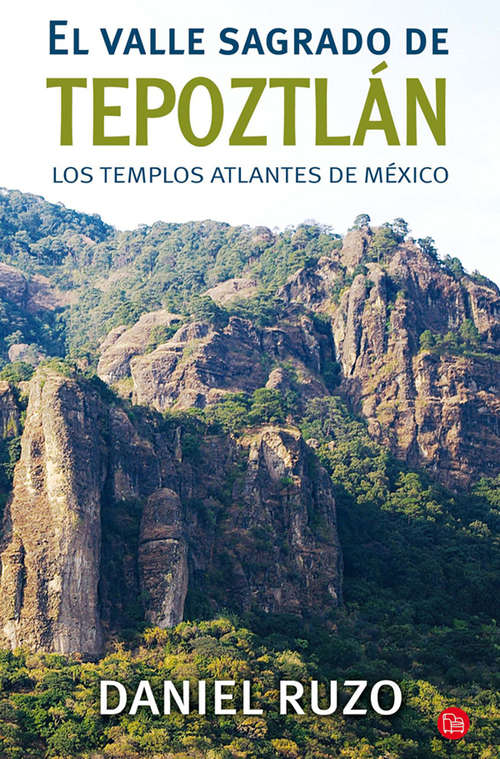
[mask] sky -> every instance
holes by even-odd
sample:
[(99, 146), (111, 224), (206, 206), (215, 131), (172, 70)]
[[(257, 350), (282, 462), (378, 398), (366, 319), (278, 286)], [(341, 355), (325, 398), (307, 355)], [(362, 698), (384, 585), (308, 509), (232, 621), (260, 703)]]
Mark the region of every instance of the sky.
[[(28, 1), (2, 4), (0, 12), (0, 158), (0, 186), (34, 193), (81, 211), (94, 212), (121, 229), (145, 223), (213, 218), (231, 223), (281, 227), (314, 219), (343, 234), (358, 213), (368, 213), (375, 224), (403, 216), (415, 237), (434, 237), (440, 254), (458, 256), (469, 271), (476, 269), (499, 282), (498, 229), (500, 201), (498, 127), (500, 116), (498, 76), (499, 62), (500, 6), (491, 0), (422, 0), (416, 5), (394, 0), (335, 0), (231, 2), (190, 0), (174, 4), (158, 0)], [(389, 65), (381, 75), (400, 136), (405, 137), (405, 79), (417, 76), (431, 95), (436, 77), (447, 79), (447, 145), (437, 146), (428, 128), (421, 124), (418, 146), (387, 146), (381, 133), (368, 134), (365, 146), (314, 146), (314, 87), (297, 91), (297, 146), (282, 146), (283, 92), (266, 88), (248, 131), (268, 136), (267, 146), (229, 146), (229, 137), (248, 91), (230, 89), (231, 77), (328, 77), (329, 86), (328, 118), (330, 133), (354, 135), (366, 97), (371, 69), (383, 60)], [(208, 147), (191, 146), (180, 133), (176, 106), (169, 116), (151, 121), (149, 146), (135, 146), (135, 79), (143, 76), (168, 79), (178, 96), (187, 81), (199, 75), (214, 80), (224, 97), (224, 121), (220, 136)], [(177, 167), (200, 167), (207, 178), (217, 166), (239, 166), (245, 179), (253, 167), (315, 166), (327, 181), (330, 167), (356, 167), (358, 183), (277, 184), (200, 183), (104, 184), (99, 166), (166, 167), (170, 178)], [(286, 28), (289, 38), (294, 27), (309, 27), (316, 41), (324, 27), (330, 27), (339, 43), (343, 27), (357, 29), (363, 34), (363, 49), (358, 55), (220, 55), (218, 35), (223, 27), (236, 27), (242, 43), (249, 28), (256, 27), (263, 38), (272, 27)], [(110, 91), (108, 103), (122, 106), (121, 117), (107, 119), (108, 134), (131, 134), (130, 146), (92, 146), (92, 87), (74, 91), (74, 146), (59, 145), (60, 101), (58, 89), (46, 89), (47, 77), (98, 77), (127, 77), (130, 88)], [(139, 28), (146, 42), (151, 28), (156, 28), (160, 47), (167, 39), (168, 29), (175, 29), (178, 47), (185, 44), (188, 27), (203, 28), (205, 56), (123, 56), (121, 46), (115, 56), (107, 56), (99, 28)], [(385, 167), (392, 163), (402, 167), (445, 166), (450, 174), (446, 184), (368, 184), (363, 181), (365, 167)], [(418, 27), (430, 36), (432, 28), (447, 28), (448, 55), (433, 56), (428, 49), (418, 56), (404, 55), (405, 28)], [(49, 56), (49, 19), (68, 20), (68, 29), (79, 27), (81, 44), (90, 55)], [(375, 27), (389, 30), (392, 48), (382, 57), (366, 50), (366, 34)], [(95, 180), (89, 184), (56, 182), (67, 167), (91, 167)], [(193, 124), (200, 133), (206, 130), (207, 100), (199, 90), (193, 98)]]

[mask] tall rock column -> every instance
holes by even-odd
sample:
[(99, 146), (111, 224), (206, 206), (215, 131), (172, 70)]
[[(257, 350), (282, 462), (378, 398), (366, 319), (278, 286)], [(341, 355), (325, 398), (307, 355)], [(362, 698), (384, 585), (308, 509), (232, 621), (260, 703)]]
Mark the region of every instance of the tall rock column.
[(0, 634), (4, 644), (64, 653), (79, 651), (85, 656), (98, 656), (102, 649), (102, 633), (99, 616), (98, 596), (101, 532), (100, 505), (105, 472), (105, 460), (100, 443), (100, 402), (96, 392), (85, 389), (76, 381), (42, 369), (32, 380), (20, 461), (16, 466), (12, 499), (6, 511), (1, 559), (0, 598)]
[(154, 492), (148, 499), (142, 516), (139, 555), (138, 560), (141, 586), (145, 596), (145, 612), (148, 621), (161, 627), (172, 627), (182, 621), (188, 582), (187, 544), (185, 539), (181, 505), (178, 494), (166, 487)]

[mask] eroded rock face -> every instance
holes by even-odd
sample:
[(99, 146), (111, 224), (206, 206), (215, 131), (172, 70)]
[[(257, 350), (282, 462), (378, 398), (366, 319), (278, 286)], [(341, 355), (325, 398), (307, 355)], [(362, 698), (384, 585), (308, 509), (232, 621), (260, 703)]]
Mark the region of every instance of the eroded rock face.
[(35, 313), (46, 310), (50, 311), (67, 304), (70, 300), (70, 295), (53, 286), (47, 278), (39, 274), (28, 276), (18, 269), (7, 264), (0, 263), (0, 297), (21, 307), (29, 313)]
[(139, 558), (140, 585), (145, 595), (145, 611), (146, 619), (153, 624), (162, 627), (170, 627), (176, 625), (183, 617), (184, 605), (188, 587), (188, 553), (185, 527), (182, 514), (182, 507), (178, 494), (166, 487), (154, 492), (147, 500), (142, 516), (140, 537)]
[(10, 384), (5, 381), (0, 381), (0, 438), (7, 439), (19, 436), (21, 429), (21, 424), (20, 420), (21, 414), (21, 408), (17, 398)]
[(296, 429), (269, 426), (251, 431), (240, 443), (225, 435), (201, 436), (194, 447), (188, 430), (167, 424), (156, 414), (128, 414), (120, 404), (105, 404), (91, 382), (59, 376), (53, 370), (40, 369), (32, 380), (20, 459), (16, 467), (12, 496), (5, 513), (0, 560), (0, 633), (2, 645), (60, 652), (78, 651), (89, 658), (101, 654), (105, 636), (145, 619), (152, 624), (169, 627), (182, 620), (187, 602), (193, 610), (225, 608), (327, 614), (341, 599), (341, 557), (331, 482)]
[[(137, 408), (104, 396), (95, 382), (63, 377), (48, 369), (40, 369), (32, 380), (20, 461), (16, 467), (12, 497), (6, 507), (1, 550), (0, 603), (0, 644), (98, 656), (107, 635), (144, 623), (173, 626), (185, 616), (229, 609), (327, 615), (341, 600), (342, 564), (331, 481), (314, 456), (319, 442), (312, 437), (307, 446), (294, 426), (265, 426), (248, 430), (241, 439), (194, 430), (174, 415), (160, 416), (156, 411), (206, 406), (230, 392), (250, 392), (265, 386), (295, 395), (298, 416), (305, 400), (330, 394), (327, 373), (337, 359), (341, 366), (341, 391), (367, 420), (370, 434), (412, 465), (424, 465), (443, 482), (457, 488), (484, 474), (496, 475), (499, 465), (497, 363), (492, 359), (499, 340), (499, 300), (497, 290), (466, 277), (455, 278), (411, 243), (399, 245), (382, 263), (371, 260), (369, 231), (357, 230), (346, 237), (343, 249), (294, 274), (279, 292), (283, 305), (276, 326), (259, 327), (237, 316), (220, 328), (205, 321), (179, 325), (177, 316), (161, 310), (143, 316), (134, 327), (113, 329), (102, 344), (99, 373), (107, 383), (129, 383), (133, 400), (150, 408)], [(421, 333), (457, 330), (466, 319), (472, 320), (483, 339), (476, 356), (418, 350)], [(4, 438), (19, 436), (22, 409), (10, 385), (0, 382), (0, 425)], [(212, 294), (222, 298), (239, 290), (234, 281)], [(29, 287), (16, 279), (13, 296), (25, 299)]]
[[(205, 609), (232, 608), (241, 611), (253, 608), (278, 613), (326, 615), (340, 603), (342, 590), (342, 556), (337, 531), (335, 505), (331, 481), (295, 428), (267, 426), (252, 430), (238, 442), (223, 436), (208, 437), (203, 441), (195, 467), (181, 455), (175, 462), (175, 469), (164, 473), (171, 487), (176, 483), (181, 500), (189, 577), (187, 603), (202, 598)], [(142, 535), (168, 536), (170, 542), (165, 546), (178, 594), (182, 595), (185, 572), (177, 501), (170, 491), (159, 491), (144, 511)], [(153, 517), (154, 510), (158, 514), (169, 512), (169, 529), (165, 529), (163, 517)], [(162, 564), (151, 565), (151, 578), (159, 578)]]
[(235, 529), (253, 529), (259, 545), (253, 560), (250, 552), (239, 557), (241, 572), (245, 577), (249, 593), (245, 593), (245, 606), (252, 602), (270, 612), (283, 611), (301, 615), (301, 608), (331, 608), (340, 602), (342, 564), (340, 547), (336, 527), (335, 502), (330, 478), (327, 473), (316, 461), (296, 429), (265, 427), (245, 436), (241, 442), (242, 448), (248, 452), (248, 466), (245, 478), (236, 495), (244, 500), (245, 508), (235, 512)]
[(164, 410), (174, 405), (178, 408), (201, 407), (221, 396), (225, 392), (233, 392), (242, 389), (254, 389), (265, 383), (265, 372), (260, 360), (261, 354), (258, 334), (252, 325), (244, 320), (233, 318), (229, 326), (218, 332), (209, 323), (195, 322), (182, 327), (172, 339), (149, 354), (136, 358), (132, 363), (131, 368), (137, 402), (151, 405), (160, 410)]
[[(500, 468), (498, 365), (494, 358), (500, 344), (500, 297), (494, 285), (480, 284), (465, 276), (457, 279), (411, 242), (399, 244), (383, 265), (370, 259), (367, 253), (371, 233), (365, 229), (346, 234), (342, 249), (293, 275), (279, 293), (287, 304), (303, 303), (308, 309), (330, 315), (335, 345), (336, 356), (342, 367), (342, 390), (356, 410), (367, 419), (371, 435), (381, 443), (389, 445), (395, 455), (413, 465), (427, 467), (439, 480), (452, 487), (461, 487), (482, 474), (496, 475)], [(472, 320), (481, 336), (481, 356), (439, 355), (420, 351), (420, 335), (426, 330), (442, 335), (449, 330), (457, 331), (467, 318)], [(352, 279), (351, 285), (340, 287), (346, 272)]]
[(7, 510), (1, 558), (0, 603), (1, 633), (4, 642), (13, 647), (21, 645), (60, 652), (79, 651), (88, 656), (100, 654), (102, 647), (102, 634), (98, 604), (98, 586), (101, 531), (100, 524), (100, 496), (104, 475), (104, 465), (99, 437), (99, 408), (95, 398), (83, 392), (77, 384), (52, 374), (38, 377), (32, 381), (25, 428), (23, 433), (21, 458), (16, 468), (12, 500)]
[(354, 269), (364, 261), (365, 255), (370, 239), (370, 232), (367, 228), (353, 230), (347, 233), (344, 238), (341, 253), (341, 259), (342, 263), (349, 271)]
[(287, 303), (300, 303), (315, 311), (328, 310), (335, 285), (341, 281), (343, 276), (343, 270), (338, 259), (321, 257), (314, 267), (299, 270), (289, 278), (286, 284), (278, 291), (278, 295)]
[(229, 303), (234, 300), (252, 297), (258, 292), (258, 282), (254, 279), (246, 277), (232, 278), (224, 281), (209, 289), (203, 294), (212, 298), (213, 301), (222, 305)]
[(25, 303), (27, 296), (27, 278), (16, 268), (0, 262), (0, 295), (5, 298), (21, 305)]
[(496, 477), (500, 466), (499, 435), (500, 401), (498, 383), (498, 365), (485, 359), (460, 357), (438, 356), (423, 353), (414, 359), (413, 366), (416, 392), (415, 407), (415, 438), (419, 449), (415, 460), (423, 463), (447, 484), (468, 484), (471, 477), (486, 476)]
[[(183, 455), (183, 433), (163, 446), (172, 452), (169, 460), (163, 462), (162, 481), (168, 486), (154, 492), (149, 498), (142, 514), (139, 556), (142, 587), (147, 597), (146, 617), (157, 624), (173, 624), (180, 621), (185, 597), (199, 598), (214, 611), (223, 606), (240, 610), (256, 608), (270, 612), (304, 613), (307, 609), (322, 614), (339, 605), (341, 597), (342, 557), (337, 531), (335, 505), (331, 481), (295, 428), (285, 428), (268, 425), (254, 430), (238, 442), (222, 435), (204, 438), (195, 463)], [(228, 491), (228, 480), (234, 483)]]
[[(326, 395), (332, 390), (327, 371), (337, 361), (341, 364), (342, 390), (356, 411), (365, 415), (373, 438), (390, 446), (394, 454), (412, 465), (428, 467), (443, 483), (457, 488), (482, 473), (496, 474), (500, 467), (498, 431), (497, 366), (493, 356), (500, 343), (500, 301), (497, 289), (464, 276), (456, 278), (411, 242), (399, 244), (381, 264), (370, 255), (371, 231), (354, 230), (345, 237), (342, 249), (295, 273), (277, 294), (285, 306), (284, 315), (275, 327), (258, 328), (245, 319), (232, 317), (225, 328), (219, 329), (199, 321), (182, 326), (173, 338), (146, 354), (143, 341), (132, 358), (111, 334), (106, 341), (116, 346), (117, 364), (130, 373), (131, 395), (135, 401), (158, 409), (203, 407), (220, 399), (226, 393), (242, 391), (249, 394), (259, 387), (278, 388), (281, 392), (298, 391), (298, 407), (311, 398)], [(473, 321), (480, 335), (482, 356), (443, 355), (435, 372), (435, 360), (422, 360), (420, 336), (426, 330), (443, 335), (448, 329), (457, 332), (466, 319)], [(332, 335), (318, 329), (310, 313), (330, 319)], [(110, 348), (105, 343), (99, 369), (110, 363)], [(234, 292), (236, 285), (232, 279), (220, 290)], [(285, 365), (293, 368), (293, 384)], [(486, 457), (477, 456), (483, 443)], [(472, 434), (466, 431), (467, 424), (474, 427)], [(111, 375), (101, 372), (104, 380)]]
[[(412, 464), (428, 467), (443, 482), (454, 487), (465, 484), (480, 473), (495, 476), (500, 467), (500, 441), (498, 435), (498, 363), (487, 354), (498, 346), (498, 320), (500, 301), (494, 289), (478, 285), (467, 279), (457, 280), (443, 271), (439, 265), (410, 244), (404, 244), (396, 251), (385, 270), (377, 263), (368, 263), (368, 273), (356, 276), (349, 290), (344, 293), (332, 319), (336, 347), (343, 371), (343, 388), (354, 405), (368, 420), (370, 433), (379, 441), (390, 445), (396, 455)], [(472, 319), (483, 338), (483, 357), (452, 355), (439, 356), (428, 352), (419, 352), (419, 337), (426, 330), (441, 334), (448, 329), (456, 331), (466, 319)]]
[(98, 366), (98, 374), (107, 384), (112, 384), (130, 375), (130, 362), (133, 357), (147, 351), (153, 329), (159, 327), (167, 327), (181, 323), (181, 317), (164, 310), (159, 310), (142, 315), (136, 324), (129, 328), (122, 326), (112, 329), (100, 346), (100, 358)]
[(9, 362), (15, 362), (19, 361), (37, 366), (45, 357), (35, 346), (22, 343), (17, 343), (10, 346), (8, 353)]
[(279, 324), (275, 327), (256, 328), (246, 319), (232, 316), (226, 328), (218, 330), (203, 322), (196, 322), (183, 326), (174, 337), (151, 353), (134, 358), (131, 363), (131, 372), (134, 383), (134, 399), (163, 411), (173, 406), (182, 409), (194, 406), (202, 407), (216, 401), (229, 392), (251, 392), (260, 387), (265, 386), (276, 363), (291, 362), (297, 373), (297, 380), (304, 398), (327, 393), (321, 374), (322, 366), (328, 361), (333, 361), (333, 345), (328, 336), (318, 332), (310, 318), (304, 316), (297, 320)]

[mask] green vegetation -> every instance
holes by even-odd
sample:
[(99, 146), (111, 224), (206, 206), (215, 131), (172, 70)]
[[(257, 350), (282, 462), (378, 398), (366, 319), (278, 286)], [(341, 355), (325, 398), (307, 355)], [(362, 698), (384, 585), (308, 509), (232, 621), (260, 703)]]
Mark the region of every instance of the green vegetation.
[[(240, 619), (227, 615), (208, 621), (182, 623), (173, 630), (147, 629), (133, 653), (119, 645), (97, 664), (83, 664), (74, 658), (57, 655), (3, 653), (0, 657), (0, 679), (2, 683), (0, 751), (6, 759), (38, 759), (43, 756), (54, 757), (89, 756), (98, 751), (115, 759), (140, 759), (147, 756), (162, 759), (309, 759), (341, 757), (348, 759), (419, 759), (452, 757), (458, 746), (438, 737), (435, 715), (456, 699), (471, 717), (471, 731), (458, 747), (460, 757), (494, 759), (495, 734), (489, 726), (498, 714), (493, 690), (465, 694), (460, 686), (448, 690), (419, 678), (412, 680), (400, 677), (406, 705), (394, 718), (383, 718), (369, 711), (364, 718), (343, 717), (341, 713), (322, 718), (307, 711), (303, 717), (278, 715), (277, 694), (279, 680), (338, 679), (340, 709), (353, 691), (342, 686), (344, 679), (355, 679), (359, 674), (370, 679), (402, 676), (402, 654), (398, 652), (409, 626), (403, 619), (378, 641), (355, 609), (339, 617), (336, 634), (327, 634), (312, 623), (305, 627), (292, 618), (262, 619)], [(216, 679), (253, 681), (254, 704), (265, 713), (257, 716), (200, 716), (195, 710), (188, 715), (152, 716), (148, 709), (140, 709), (137, 716), (100, 717), (98, 713), (99, 680), (113, 679), (125, 682), (130, 699), (141, 680), (148, 679), (158, 697), (164, 680), (173, 680), (180, 689), (182, 680)], [(466, 637), (460, 624), (455, 622), (436, 636), (437, 646), (462, 646)], [(379, 651), (379, 661), (366, 673), (371, 647)], [(478, 627), (477, 632), (486, 639), (496, 631)], [(241, 688), (237, 689), (236, 705), (241, 704)], [(416, 647), (414, 667), (422, 655)], [(208, 704), (212, 689), (208, 686)]]
[[(423, 713), (411, 716), (406, 705), (401, 725), (388, 729), (396, 757), (413, 757), (448, 756), (446, 746), (436, 738), (434, 723), (440, 705), (458, 703), (478, 716), (473, 745), (463, 744), (464, 756), (489, 757), (492, 745), (488, 730), (480, 734), (495, 703), (496, 674), (495, 647), (496, 582), (500, 565), (500, 547), (496, 537), (500, 520), (500, 480), (482, 479), (469, 493), (452, 494), (422, 473), (409, 470), (369, 437), (364, 423), (353, 416), (338, 396), (312, 399), (298, 421), (305, 439), (314, 438), (318, 456), (332, 477), (335, 488), (339, 527), (345, 560), (344, 609), (330, 612), (329, 624), (334, 626), (335, 635), (315, 619), (307, 621), (266, 617), (244, 617), (244, 624), (254, 633), (294, 651), (299, 639), (308, 643), (296, 652), (313, 656), (320, 677), (393, 677), (404, 682), (412, 704)], [(256, 404), (247, 395), (239, 394), (227, 397), (205, 412), (209, 424), (217, 423), (226, 430), (237, 433), (256, 421), (250, 414)], [(355, 730), (358, 739), (366, 742), (366, 756), (379, 757), (378, 731), (360, 719)], [(264, 401), (269, 414), (279, 396), (256, 392), (253, 397)], [(264, 756), (262, 745), (254, 744), (247, 756)], [(304, 740), (311, 751), (315, 741), (310, 734)], [(350, 722), (343, 729), (348, 735), (354, 728)], [(299, 741), (298, 757), (306, 750)], [(193, 617), (202, 613), (194, 604)], [(300, 413), (294, 406), (287, 413)], [(285, 739), (295, 740), (293, 731)]]
[(20, 457), (21, 451), (21, 435), (16, 435), (9, 438), (0, 438), (0, 517), (3, 513), (3, 510), (8, 497), (11, 491), (15, 465)]
[[(61, 256), (56, 255), (55, 245), (51, 250), (51, 242), (60, 235), (69, 234), (82, 234), (91, 242), (102, 241), (112, 234), (113, 228), (103, 223), (99, 216), (80, 213), (67, 208), (61, 204), (50, 204), (41, 197), (16, 191), (10, 191), (0, 194), (0, 234), (5, 245), (5, 253), (15, 258), (17, 250), (21, 250), (32, 256), (38, 261), (46, 259), (51, 264), (55, 259), (59, 262), (73, 252), (61, 250)], [(32, 245), (37, 245), (33, 251)]]
[(217, 329), (222, 329), (227, 325), (229, 318), (227, 311), (214, 302), (209, 296), (202, 296), (196, 295), (191, 299), (189, 307), (190, 315), (193, 320), (209, 322)]
[(387, 621), (391, 615), (408, 614), (409, 622), (416, 626), (425, 621), (430, 626), (448, 624), (454, 597), (461, 596), (460, 606), (452, 612), (456, 618), (470, 621), (469, 615), (494, 616), (493, 590), (500, 563), (499, 543), (492, 536), (498, 532), (499, 516), (500, 480), (483, 480), (468, 494), (452, 494), (421, 473), (410, 471), (390, 456), (387, 451), (369, 437), (364, 423), (352, 417), (340, 398), (328, 397), (311, 401), (301, 424), (304, 438), (314, 437), (319, 443), (318, 456), (331, 474), (335, 487), (346, 573), (346, 598), (359, 604), (365, 611), (372, 610)]
[(390, 257), (393, 252), (398, 245), (403, 242), (409, 231), (408, 223), (403, 218), (395, 218), (392, 223), (387, 222), (376, 228), (371, 238), (367, 255), (367, 260), (375, 260), (380, 263)]
[(450, 330), (444, 335), (427, 330), (420, 335), (420, 351), (428, 351), (438, 354), (449, 354), (471, 356), (496, 358), (493, 354), (487, 353), (482, 349), (480, 335), (474, 323), (471, 319), (465, 319), (457, 330)]
[(151, 352), (154, 350), (160, 345), (171, 339), (181, 326), (181, 320), (177, 320), (169, 326), (165, 325), (160, 325), (153, 327), (150, 333), (149, 342), (147, 346), (146, 352)]
[(417, 242), (424, 253), (437, 260), (437, 250), (435, 246), (435, 240), (431, 237), (428, 236), (424, 238), (419, 238)]
[(355, 217), (353, 224), (353, 229), (358, 229), (364, 227), (369, 227), (371, 219), (369, 215), (364, 213), (361, 213)]
[(397, 247), (398, 242), (389, 224), (385, 224), (377, 229), (373, 236), (371, 244), (371, 249), (373, 253), (373, 258), (379, 262), (386, 256), (391, 254), (393, 250)]
[(30, 364), (20, 361), (7, 364), (0, 372), (0, 380), (16, 383), (23, 381), (28, 381), (32, 376), (34, 372), (34, 367)]
[[(255, 318), (259, 324), (274, 323), (276, 309), (272, 305), (272, 295), (293, 271), (330, 253), (339, 237), (318, 226), (307, 225), (275, 235), (268, 230), (236, 227), (214, 222), (199, 222), (181, 225), (158, 223), (149, 228), (140, 228), (132, 232), (117, 233), (112, 247), (108, 241), (96, 245), (92, 262), (86, 266), (81, 298), (65, 312), (68, 347), (72, 354), (90, 356), (101, 338), (114, 326), (134, 323), (141, 313), (162, 307), (178, 313), (206, 319), (220, 327), (231, 314)], [(226, 309), (218, 306), (202, 292), (231, 277), (238, 277), (245, 273), (256, 276), (264, 291), (249, 302), (232, 304)], [(97, 288), (102, 276), (107, 280), (105, 289)], [(101, 255), (105, 248), (109, 253), (105, 256)], [(70, 264), (66, 262), (61, 268), (66, 269)]]
[[(96, 216), (87, 216), (21, 193), (0, 194), (0, 243), (6, 252), (5, 260), (28, 274), (42, 274), (60, 289), (74, 291), (73, 304), (65, 307), (28, 315), (0, 294), (0, 337), (7, 347), (15, 341), (36, 344), (48, 355), (72, 355), (94, 361), (96, 346), (112, 327), (133, 324), (142, 313), (163, 307), (177, 313), (210, 319), (219, 324), (230, 314), (254, 317), (262, 324), (274, 323), (276, 309), (270, 305), (274, 293), (297, 268), (313, 264), (321, 255), (330, 255), (341, 243), (341, 238), (326, 227), (310, 222), (274, 234), (266, 228), (235, 227), (211, 221), (176, 224), (158, 223), (127, 232), (115, 232)], [(231, 304), (229, 310), (221, 309), (202, 295), (205, 290), (231, 277), (238, 277), (244, 273), (258, 279), (262, 290), (252, 302)]]
[(442, 264), (445, 269), (454, 276), (455, 279), (459, 280), (465, 275), (465, 271), (463, 266), (458, 258), (447, 255), (443, 259)]
[[(345, 565), (344, 606), (327, 614), (328, 619), (282, 617), (251, 613), (237, 617), (230, 608), (210, 620), (202, 594), (188, 598), (189, 620), (173, 630), (145, 630), (140, 598), (127, 598), (121, 579), (126, 567), (135, 567), (142, 502), (126, 499), (103, 511), (103, 533), (115, 536), (115, 543), (103, 540), (102, 560), (109, 586), (100, 589), (112, 603), (111, 617), (120, 619), (122, 638), (99, 663), (20, 650), (0, 653), (0, 757), (7, 759), (84, 756), (178, 759), (422, 759), (458, 756), (464, 759), (491, 759), (495, 756), (498, 680), (497, 583), (499, 564), (500, 480), (483, 478), (467, 493), (452, 494), (423, 474), (406, 468), (370, 438), (365, 425), (334, 395), (303, 402), (293, 366), (284, 366), (287, 391), (260, 387), (252, 393), (230, 393), (208, 409), (158, 415), (148, 409), (123, 403), (131, 421), (139, 426), (154, 416), (159, 429), (173, 434), (181, 426), (182, 457), (197, 465), (205, 437), (224, 432), (238, 436), (251, 426), (265, 423), (297, 424), (306, 439), (315, 439), (308, 463), (313, 469), (319, 459), (333, 479)], [(0, 239), (5, 261), (29, 274), (40, 274), (73, 296), (67, 307), (32, 312), (0, 293), (1, 378), (15, 386), (31, 377), (32, 367), (21, 362), (6, 363), (9, 346), (23, 341), (51, 357), (40, 368), (82, 378), (109, 403), (121, 403), (94, 374), (97, 345), (113, 326), (133, 324), (144, 312), (162, 307), (179, 314), (179, 323), (151, 330), (148, 351), (169, 340), (186, 318), (202, 319), (222, 330), (232, 315), (247, 318), (258, 326), (273, 326), (284, 316), (284, 303), (276, 297), (277, 290), (298, 268), (311, 266), (323, 255), (337, 260), (342, 240), (330, 228), (311, 222), (276, 233), (264, 228), (235, 227), (210, 221), (146, 226), (118, 233), (95, 216), (80, 214), (22, 193), (0, 193)], [(138, 716), (100, 717), (98, 713), (98, 680), (119, 679), (132, 691), (140, 680), (182, 679), (252, 679), (258, 704), (266, 710), (262, 718), (185, 716), (153, 717), (143, 710)], [(275, 707), (277, 682), (282, 679), (393, 679), (402, 683), (406, 698), (401, 712), (390, 720), (370, 714), (365, 718), (279, 716)], [(350, 272), (339, 263), (331, 297), (336, 301), (358, 275), (368, 276), (367, 262), (379, 261), (383, 267), (409, 231), (403, 218), (371, 231), (367, 214), (359, 214), (353, 225), (367, 233), (366, 259)], [(444, 335), (423, 331), (420, 349), (438, 354), (486, 356), (474, 323), (469, 319)], [(442, 707), (457, 704), (471, 715), (470, 735), (458, 743), (440, 739), (434, 723)], [(254, 277), (260, 286), (254, 296), (219, 306), (203, 293), (227, 278)], [(0, 505), (5, 503), (20, 450), (20, 430), (8, 428), (0, 442)], [(335, 394), (341, 374), (337, 362), (323, 362), (322, 373), (328, 391)], [(440, 264), (457, 279), (467, 276), (457, 259), (446, 257)], [(330, 335), (330, 317), (316, 313), (312, 318), (316, 331)], [(221, 497), (221, 508), (230, 507), (235, 464)], [(422, 253), (437, 258), (433, 239), (428, 237), (418, 240)], [(387, 278), (389, 308), (393, 308), (401, 287)], [(198, 503), (200, 519), (216, 522), (208, 506)], [(255, 545), (265, 548), (268, 535), (254, 534)], [(476, 272), (470, 277), (480, 285), (493, 286)]]
[(33, 314), (28, 312), (22, 305), (13, 302), (0, 293), (0, 364), (6, 364), (9, 347), (16, 343), (24, 343), (52, 355), (62, 355), (64, 351), (64, 323), (62, 313), (58, 311), (46, 311)]
[(235, 299), (226, 306), (226, 310), (229, 316), (239, 316), (237, 317), (248, 319), (258, 327), (264, 327), (276, 324), (283, 310), (283, 303), (279, 299), (272, 296), (271, 292), (261, 291), (258, 294), (250, 298), (240, 299)]
[(211, 428), (234, 434), (240, 433), (244, 428), (254, 425), (271, 423), (280, 424), (284, 422), (287, 414), (291, 409), (291, 397), (285, 397), (278, 389), (264, 388), (259, 388), (250, 395), (243, 393), (228, 394), (217, 403), (207, 408), (205, 412), (205, 416)]
[(407, 222), (403, 218), (399, 217), (392, 222), (391, 227), (393, 233), (397, 241), (401, 242), (405, 239), (409, 232), (409, 226)]
[[(48, 203), (41, 198), (16, 192), (2, 192), (0, 196), (0, 240), (5, 262), (18, 267), (28, 275), (42, 274), (61, 290), (72, 291), (71, 304), (30, 314), (0, 293), (0, 341), (4, 346), (0, 360), (6, 362), (8, 345), (21, 342), (36, 346), (46, 355), (84, 357), (94, 366), (97, 345), (114, 326), (133, 324), (145, 312), (164, 307), (180, 314), (207, 318), (220, 326), (231, 315), (243, 316), (262, 326), (274, 324), (283, 305), (275, 300), (276, 290), (299, 268), (311, 266), (322, 256), (335, 257), (343, 239), (329, 227), (310, 221), (277, 233), (265, 228), (235, 227), (212, 221), (171, 224), (161, 222), (118, 233), (95, 215), (77, 213), (60, 205)], [(367, 230), (370, 237), (365, 260), (384, 263), (408, 233), (408, 223), (400, 217), (371, 231), (367, 214), (359, 214), (353, 227)], [(248, 276), (259, 282), (259, 292), (252, 298), (233, 302), (223, 309), (202, 296), (204, 291), (229, 278)], [(339, 262), (339, 277), (332, 289), (332, 298), (335, 302), (344, 288), (349, 286), (356, 273), (367, 273), (364, 265), (354, 274), (343, 271)], [(418, 240), (422, 250), (429, 255), (436, 255), (431, 237)], [(455, 275), (458, 271), (456, 260), (448, 258), (441, 264)], [(491, 282), (476, 272), (472, 276), (475, 281), (492, 286)]]

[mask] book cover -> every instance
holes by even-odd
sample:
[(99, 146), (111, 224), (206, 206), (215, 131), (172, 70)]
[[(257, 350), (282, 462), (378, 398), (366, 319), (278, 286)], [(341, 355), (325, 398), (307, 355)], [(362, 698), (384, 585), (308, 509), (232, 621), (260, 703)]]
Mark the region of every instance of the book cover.
[(394, 0), (343, 2), (167, 3), (145, 0), (36, 3), (32, 0), (0, 11), (1, 165), (0, 218), (0, 757), (7, 759), (140, 759), (423, 759), (453, 756), (492, 759), (498, 750), (498, 601), (499, 415), (498, 163), (498, 7), (491, 2), (423, 2), (411, 8)]

